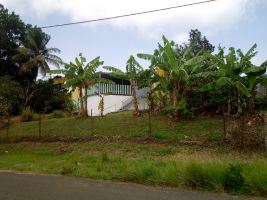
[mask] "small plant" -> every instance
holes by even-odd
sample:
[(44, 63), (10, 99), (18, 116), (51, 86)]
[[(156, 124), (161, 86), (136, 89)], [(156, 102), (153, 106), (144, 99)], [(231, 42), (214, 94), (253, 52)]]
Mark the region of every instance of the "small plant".
[(61, 171), (61, 174), (64, 175), (70, 175), (71, 174), (76, 170), (74, 166), (64, 166)]
[(59, 110), (54, 110), (52, 113), (52, 118), (64, 118), (65, 117), (65, 113), (63, 111)]
[(166, 155), (170, 155), (175, 153), (175, 149), (172, 147), (162, 147), (164, 148), (159, 148), (154, 151), (158, 154), (157, 155), (165, 156)]
[(153, 137), (160, 140), (171, 140), (174, 138), (172, 136), (167, 133), (157, 132), (154, 134), (153, 133)]
[(21, 116), (21, 120), (22, 122), (26, 122), (33, 121), (34, 117), (34, 114), (30, 108), (31, 107), (27, 107), (27, 108), (23, 110)]
[(207, 140), (211, 142), (214, 141), (223, 141), (223, 139), (224, 139), (222, 134), (212, 133), (208, 135), (207, 136)]
[(242, 169), (241, 165), (235, 164), (237, 165), (230, 165), (225, 172), (223, 178), (223, 184), (225, 191), (230, 192), (239, 192), (244, 184), (244, 177), (242, 173), (243, 169)]
[(213, 188), (213, 184), (211, 179), (207, 172), (205, 171), (203, 167), (195, 163), (191, 163), (185, 170), (185, 185), (193, 189), (210, 190), (214, 189)]
[(101, 155), (101, 158), (102, 162), (107, 162), (109, 160), (108, 155), (106, 151), (103, 151)]
[(101, 116), (103, 116), (104, 108), (104, 98), (101, 94), (100, 97), (100, 99), (98, 107), (98, 111), (99, 109), (100, 111)]

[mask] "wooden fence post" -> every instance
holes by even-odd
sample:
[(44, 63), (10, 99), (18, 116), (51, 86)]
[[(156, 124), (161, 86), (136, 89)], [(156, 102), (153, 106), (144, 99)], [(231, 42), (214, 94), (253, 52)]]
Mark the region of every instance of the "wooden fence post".
[(93, 137), (93, 121), (92, 108), (91, 111), (91, 134)]

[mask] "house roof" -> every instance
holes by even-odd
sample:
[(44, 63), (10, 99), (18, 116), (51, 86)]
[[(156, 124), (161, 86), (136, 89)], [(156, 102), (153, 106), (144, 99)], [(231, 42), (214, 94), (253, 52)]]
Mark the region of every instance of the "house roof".
[(125, 79), (120, 78), (116, 78), (112, 76), (111, 77), (111, 73), (105, 72), (100, 72), (101, 79), (102, 78), (104, 78), (112, 81), (116, 84), (126, 85), (130, 85), (130, 81), (129, 81)]

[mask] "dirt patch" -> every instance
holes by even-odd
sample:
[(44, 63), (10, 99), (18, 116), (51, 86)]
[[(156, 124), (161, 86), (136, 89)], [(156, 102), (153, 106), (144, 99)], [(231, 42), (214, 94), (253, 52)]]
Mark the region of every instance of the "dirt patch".
[(226, 123), (226, 137), (227, 141), (236, 147), (243, 148), (241, 149), (248, 150), (264, 150), (265, 148), (265, 122), (265, 118), (264, 114), (259, 113), (255, 113), (253, 114), (249, 114), (242, 116), (227, 116)]
[(68, 145), (64, 144), (62, 145), (58, 148), (54, 150), (54, 154), (58, 155), (66, 153), (71, 151), (71, 150)]
[[(89, 142), (98, 141), (102, 143), (117, 142), (129, 142), (137, 144), (152, 144), (163, 146), (170, 146), (168, 145), (177, 146), (189, 146), (210, 147), (215, 147), (220, 145), (224, 145), (226, 143), (223, 141), (189, 141), (185, 140), (185, 141), (181, 140), (177, 141), (169, 141), (161, 140), (151, 137), (140, 137), (132, 138), (134, 137), (117, 136), (113, 136), (93, 135), (95, 136), (77, 137), (59, 137), (55, 136), (51, 137), (43, 137), (39, 139), (40, 138), (32, 137), (22, 137), (18, 139), (13, 140), (5, 141), (5, 143), (12, 143), (33, 142), (41, 142), (45, 143), (56, 142), (70, 143), (81, 142)], [(68, 151), (69, 150), (67, 146), (60, 146), (56, 151), (56, 153), (63, 153)]]

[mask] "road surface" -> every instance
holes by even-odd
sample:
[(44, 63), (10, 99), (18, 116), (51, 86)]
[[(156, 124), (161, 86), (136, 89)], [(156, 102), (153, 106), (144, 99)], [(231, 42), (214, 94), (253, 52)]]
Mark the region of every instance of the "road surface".
[(19, 174), (11, 172), (0, 172), (0, 200), (221, 200), (238, 199), (224, 195), (208, 194), (199, 192), (185, 191), (167, 188), (149, 187), (135, 184), (121, 183), (117, 183), (105, 181), (97, 181), (79, 178), (73, 178), (61, 176), (36, 175), (30, 174)]

